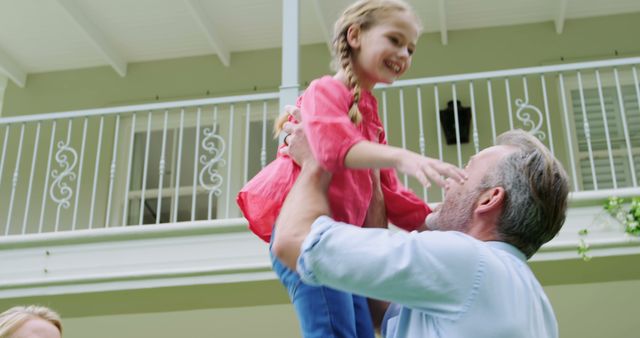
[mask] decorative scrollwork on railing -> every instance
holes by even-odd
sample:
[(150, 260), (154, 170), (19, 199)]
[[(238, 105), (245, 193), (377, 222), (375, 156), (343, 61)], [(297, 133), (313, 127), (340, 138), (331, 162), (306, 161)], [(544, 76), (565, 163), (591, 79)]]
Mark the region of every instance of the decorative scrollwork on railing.
[[(534, 135), (540, 139), (540, 140), (544, 140), (546, 137), (545, 133), (540, 130), (542, 123), (543, 119), (543, 115), (539, 108), (521, 99), (516, 99), (515, 103), (518, 108), (516, 112), (516, 116), (522, 123), (526, 127), (531, 128), (527, 131)], [(528, 109), (534, 111), (537, 115), (538, 119), (537, 123), (532, 119), (531, 114), (525, 111)]]
[(78, 156), (76, 151), (70, 147), (68, 142), (60, 141), (56, 144), (58, 149), (55, 155), (55, 159), (59, 166), (61, 171), (55, 169), (51, 171), (51, 176), (54, 180), (51, 185), (49, 192), (52, 199), (58, 206), (56, 219), (58, 219), (61, 207), (62, 208), (68, 209), (70, 205), (70, 200), (73, 194), (73, 190), (67, 183), (76, 180), (76, 175), (73, 171), (77, 163)]
[(202, 147), (207, 154), (200, 156), (200, 163), (204, 166), (199, 173), (199, 184), (209, 192), (209, 196), (214, 195), (219, 196), (221, 192), (220, 188), (223, 182), (223, 179), (217, 169), (217, 164), (222, 166), (226, 164), (222, 157), (225, 151), (225, 142), (223, 138), (217, 134), (215, 128), (205, 128), (203, 131), (204, 137), (201, 143)]

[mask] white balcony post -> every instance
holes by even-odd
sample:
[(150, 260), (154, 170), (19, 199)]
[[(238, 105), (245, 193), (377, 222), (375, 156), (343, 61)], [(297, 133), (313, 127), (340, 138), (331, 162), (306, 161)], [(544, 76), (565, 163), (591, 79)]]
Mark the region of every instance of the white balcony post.
[(8, 78), (5, 76), (1, 74), (0, 75), (0, 118), (2, 115), (3, 106), (4, 98), (4, 94), (8, 85)]
[(267, 137), (267, 101), (263, 102), (262, 128), (262, 132), (261, 153), (260, 157), (261, 159), (261, 168), (264, 168), (266, 165), (266, 161), (267, 157), (266, 153)]
[[(299, 94), (299, 4), (299, 0), (282, 0), (283, 9), (282, 24), (282, 76), (281, 80), (279, 104), (281, 115), (284, 111), (284, 105), (294, 105)], [(280, 135), (280, 142), (283, 142), (284, 135)]]

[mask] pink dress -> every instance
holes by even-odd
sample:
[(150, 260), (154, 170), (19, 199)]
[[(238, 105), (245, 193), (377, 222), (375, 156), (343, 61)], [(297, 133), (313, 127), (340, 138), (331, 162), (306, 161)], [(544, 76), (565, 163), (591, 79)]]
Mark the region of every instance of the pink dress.
[[(322, 167), (333, 174), (329, 189), (329, 200), (332, 216), (335, 220), (359, 226), (363, 225), (372, 195), (372, 183), (369, 169), (349, 169), (344, 166), (344, 158), (351, 147), (357, 143), (364, 140), (387, 144), (386, 138), (377, 111), (377, 101), (370, 91), (362, 91), (359, 107), (362, 114), (362, 122), (355, 126), (347, 115), (354, 96), (343, 83), (330, 76), (325, 76), (313, 81), (299, 98), (297, 104), (301, 111), (303, 127), (314, 156)], [(300, 167), (295, 164), (290, 157), (278, 154), (276, 159), (264, 168), (242, 188), (237, 197), (237, 202), (242, 212), (249, 222), (249, 228), (263, 240), (269, 242), (273, 226), (285, 199), (300, 171)], [(390, 222), (399, 227), (411, 231), (422, 225), (430, 210), (425, 202), (408, 189), (401, 185), (393, 169), (380, 169), (380, 175), (387, 215)]]

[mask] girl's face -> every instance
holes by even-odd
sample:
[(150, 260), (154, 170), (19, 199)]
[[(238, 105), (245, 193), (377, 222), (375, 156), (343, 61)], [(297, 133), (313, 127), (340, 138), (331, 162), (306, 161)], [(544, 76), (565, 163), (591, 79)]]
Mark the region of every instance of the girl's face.
[(385, 19), (364, 31), (355, 25), (349, 28), (348, 40), (354, 53), (354, 69), (362, 88), (370, 90), (377, 83), (391, 83), (404, 74), (411, 64), (412, 55), (415, 50), (418, 36), (418, 28), (413, 16), (407, 12), (395, 12), (388, 15)]

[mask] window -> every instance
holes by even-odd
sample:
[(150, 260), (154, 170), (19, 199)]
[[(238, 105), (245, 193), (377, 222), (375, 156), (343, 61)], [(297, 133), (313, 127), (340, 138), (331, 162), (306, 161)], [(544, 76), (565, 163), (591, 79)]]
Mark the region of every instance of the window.
[[(213, 108), (202, 109), (199, 123), (196, 109), (185, 110), (182, 131), (180, 127), (180, 111), (170, 111), (167, 115), (167, 130), (164, 130), (164, 112), (153, 112), (150, 123), (146, 113), (137, 114), (134, 128), (130, 172), (125, 163), (120, 163), (119, 176), (126, 183), (125, 175), (130, 174), (129, 189), (118, 194), (126, 197), (126, 223), (130, 225), (180, 222), (195, 220), (206, 220), (240, 216), (235, 205), (235, 196), (241, 186), (265, 165), (274, 159), (277, 151), (277, 141), (270, 136), (273, 122), (277, 116), (277, 102), (256, 103), (249, 108), (246, 104), (235, 105), (232, 123), (229, 105), (213, 112)], [(123, 153), (128, 153), (128, 134), (120, 148)]]
[[(577, 155), (576, 159), (582, 186), (582, 190), (593, 190), (629, 187), (633, 186), (630, 161), (619, 98), (617, 89), (615, 85), (604, 83), (602, 89), (602, 103), (598, 89), (595, 85), (583, 89), (584, 105), (579, 88), (572, 88), (570, 92), (577, 149), (575, 150)], [(640, 114), (634, 85), (621, 85), (621, 93), (627, 130), (630, 140), (631, 152), (634, 170), (637, 178), (639, 178), (640, 160)]]

